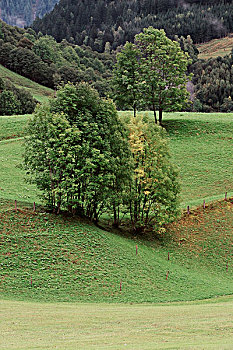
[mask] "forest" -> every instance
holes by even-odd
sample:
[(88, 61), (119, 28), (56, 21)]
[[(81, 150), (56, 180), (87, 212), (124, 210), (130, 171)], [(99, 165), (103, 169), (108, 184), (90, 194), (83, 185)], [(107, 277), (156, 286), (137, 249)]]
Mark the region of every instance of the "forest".
[(41, 31), (44, 34), (52, 35), (56, 40), (60, 41), (65, 38), (68, 41), (80, 45), (84, 44), (99, 52), (103, 52), (107, 50), (116, 50), (119, 46), (124, 45), (126, 41), (132, 42), (135, 35), (147, 27), (152, 26), (159, 29), (163, 28), (168, 36), (174, 40), (174, 35), (183, 36), (191, 35), (194, 43), (206, 42), (214, 38), (222, 37), (233, 31), (233, 23), (232, 19), (233, 7), (232, 1), (221, 0), (217, 1), (212, 1), (150, 0), (128, 0), (124, 1), (106, 0), (95, 1), (91, 0), (61, 0), (54, 8), (52, 12), (47, 14), (41, 19), (37, 18), (32, 25), (33, 29), (37, 32)]

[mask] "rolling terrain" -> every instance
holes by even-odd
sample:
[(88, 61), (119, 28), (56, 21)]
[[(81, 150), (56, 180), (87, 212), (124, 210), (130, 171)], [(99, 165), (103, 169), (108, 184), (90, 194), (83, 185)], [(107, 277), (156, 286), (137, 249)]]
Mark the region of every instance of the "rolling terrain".
[[(24, 172), (17, 167), (22, 162), (23, 139), (25, 135), (25, 126), (30, 116), (0, 117), (0, 244), (1, 256), (0, 305), (2, 313), (0, 348), (5, 350), (64, 349), (147, 349), (174, 349), (231, 349), (232, 345), (232, 257), (233, 197), (229, 198), (232, 187), (232, 136), (233, 114), (222, 114), (166, 113), (164, 123), (168, 133), (173, 161), (180, 167), (182, 208), (192, 203), (190, 214), (184, 213), (180, 219), (168, 227), (164, 237), (131, 237), (124, 225), (120, 230), (113, 230), (107, 216), (101, 223), (102, 227), (98, 227), (83, 219), (68, 217), (64, 215), (56, 216), (45, 211), (34, 187), (24, 182)], [(221, 198), (228, 189), (228, 200), (215, 200)], [(199, 206), (206, 198), (206, 208)], [(33, 209), (33, 201), (37, 201), (35, 213)], [(14, 199), (18, 199), (16, 213)]]

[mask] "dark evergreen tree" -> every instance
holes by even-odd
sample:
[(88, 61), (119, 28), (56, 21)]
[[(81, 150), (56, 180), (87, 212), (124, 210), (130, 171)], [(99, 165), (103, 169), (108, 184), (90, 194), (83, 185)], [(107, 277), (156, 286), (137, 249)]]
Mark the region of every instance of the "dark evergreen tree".
[(142, 31), (142, 29), (151, 26), (158, 29), (164, 29), (169, 38), (174, 39), (175, 35), (187, 37), (190, 34), (194, 43), (204, 42), (212, 39), (221, 37), (233, 31), (233, 5), (232, 1), (227, 0), (200, 0), (194, 1), (190, 0), (186, 1), (176, 0), (127, 0), (123, 1), (111, 0), (103, 0), (99, 1), (91, 0), (61, 0), (55, 7), (53, 11), (41, 19), (37, 18), (33, 24), (33, 28), (37, 31), (52, 35), (59, 41), (64, 38), (79, 45), (84, 44), (99, 52), (104, 52), (106, 43), (110, 43), (110, 49), (116, 50), (118, 46), (124, 45), (126, 41), (132, 42), (135, 35)]

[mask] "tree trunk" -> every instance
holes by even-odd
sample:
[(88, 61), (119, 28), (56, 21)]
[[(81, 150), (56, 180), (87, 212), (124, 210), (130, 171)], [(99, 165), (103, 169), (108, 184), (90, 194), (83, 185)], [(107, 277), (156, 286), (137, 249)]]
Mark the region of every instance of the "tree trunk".
[(161, 109), (159, 109), (159, 122), (160, 126), (162, 122), (162, 116), (163, 110)]
[(157, 121), (156, 112), (154, 101), (153, 104), (153, 109), (155, 122), (157, 125)]
[(134, 116), (136, 119), (136, 104), (134, 104), (133, 107)]
[(113, 207), (114, 217), (113, 227), (118, 227), (119, 223), (117, 215), (117, 211), (115, 203), (114, 203)]

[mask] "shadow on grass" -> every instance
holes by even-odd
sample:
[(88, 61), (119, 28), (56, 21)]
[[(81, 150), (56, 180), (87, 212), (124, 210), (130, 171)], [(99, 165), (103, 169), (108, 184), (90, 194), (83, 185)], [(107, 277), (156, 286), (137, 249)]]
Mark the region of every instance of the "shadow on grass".
[(179, 136), (183, 138), (184, 137), (196, 136), (197, 134), (205, 132), (205, 134), (214, 134), (218, 133), (218, 130), (222, 129), (223, 126), (222, 123), (204, 121), (188, 120), (180, 120), (176, 119), (178, 120), (164, 120), (162, 124), (162, 125), (166, 130), (168, 134), (170, 137)]

